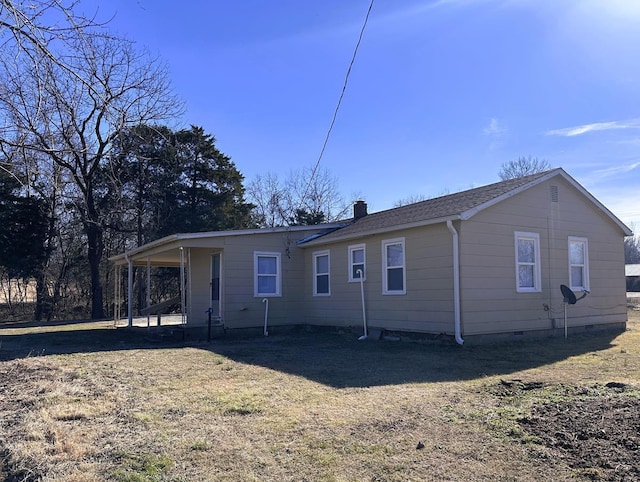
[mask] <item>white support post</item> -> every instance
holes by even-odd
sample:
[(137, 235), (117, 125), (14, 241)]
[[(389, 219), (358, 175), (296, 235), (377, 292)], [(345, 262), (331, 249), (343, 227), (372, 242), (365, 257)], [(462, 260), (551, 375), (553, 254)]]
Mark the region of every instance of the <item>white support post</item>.
[(187, 286), (188, 294), (187, 299), (188, 309), (185, 314), (186, 318), (183, 315), (183, 324), (185, 324), (192, 312), (192, 289), (191, 268), (192, 264), (191, 263), (191, 250), (192, 249), (188, 248), (187, 255)]
[(127, 290), (128, 302), (128, 326), (131, 327), (133, 326), (133, 265), (132, 260), (127, 257), (126, 258), (128, 265), (128, 286)]
[[(151, 269), (151, 262), (149, 257), (147, 257), (146, 276), (146, 307), (149, 308), (151, 304), (150, 295), (151, 283), (150, 279)], [(151, 313), (147, 312), (147, 327), (150, 328), (150, 314)]]
[(183, 247), (180, 247), (180, 286), (181, 306), (182, 324), (185, 324), (186, 298), (185, 275), (185, 262), (184, 251)]
[(114, 289), (114, 326), (118, 326), (117, 325), (121, 318), (121, 268), (120, 264), (115, 266)]

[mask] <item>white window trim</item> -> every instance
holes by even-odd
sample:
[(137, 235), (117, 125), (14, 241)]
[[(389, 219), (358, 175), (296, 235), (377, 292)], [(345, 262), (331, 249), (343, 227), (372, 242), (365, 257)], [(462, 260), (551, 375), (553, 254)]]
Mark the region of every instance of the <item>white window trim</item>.
[[(569, 236), (567, 245), (568, 251), (569, 284), (571, 289), (575, 291), (585, 290), (590, 291), (589, 264), (588, 239), (583, 237)], [(575, 265), (571, 263), (571, 251), (570, 247), (572, 242), (579, 242), (584, 244), (584, 265)], [(583, 282), (584, 286), (574, 286), (571, 273), (572, 269), (572, 266), (583, 266)]]
[[(524, 232), (515, 231), (514, 236), (515, 260), (515, 272), (516, 292), (523, 293), (542, 292), (541, 284), (540, 238), (538, 233)], [(535, 252), (534, 271), (534, 287), (519, 287), (519, 266), (522, 264), (530, 264), (528, 263), (520, 263), (518, 259), (518, 240), (525, 239), (534, 241)]]
[(362, 250), (363, 252), (363, 272), (362, 281), (366, 281), (366, 270), (367, 272), (366, 263), (366, 244), (348, 245), (348, 282), (361, 282), (360, 278), (355, 278), (353, 275), (353, 266), (354, 266), (352, 253), (355, 251)]
[[(323, 250), (323, 251), (312, 252), (313, 272), (313, 296), (331, 296), (330, 269), (330, 254), (329, 250)], [(317, 283), (317, 277), (321, 275), (326, 275), (328, 278), (328, 293), (319, 293)], [(327, 273), (317, 273), (317, 258), (327, 256)]]
[[(402, 295), (406, 294), (406, 254), (405, 237), (397, 238), (385, 240), (382, 240), (382, 295)], [(403, 290), (388, 290), (388, 269), (393, 268), (398, 268), (402, 267), (403, 281)], [(391, 267), (387, 266), (387, 246), (398, 244), (402, 245), (402, 265)]]
[[(278, 297), (282, 296), (281, 291), (281, 253), (276, 252), (254, 251), (254, 297)], [(276, 293), (259, 293), (258, 272), (258, 257), (272, 257), (276, 258), (276, 272), (275, 276), (276, 280)]]

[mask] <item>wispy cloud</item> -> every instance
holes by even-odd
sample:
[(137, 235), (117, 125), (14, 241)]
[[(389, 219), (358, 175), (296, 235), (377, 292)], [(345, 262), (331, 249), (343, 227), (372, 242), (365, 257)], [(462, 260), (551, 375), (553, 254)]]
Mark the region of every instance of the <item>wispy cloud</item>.
[(487, 136), (496, 137), (501, 137), (507, 132), (506, 128), (502, 126), (496, 118), (491, 118), (488, 126), (483, 129), (483, 134)]
[(583, 135), (591, 132), (602, 131), (626, 129), (640, 129), (640, 119), (631, 119), (629, 120), (593, 123), (570, 127), (550, 130), (546, 132), (547, 135), (562, 136), (569, 137)]
[(503, 146), (504, 140), (508, 130), (497, 118), (491, 118), (488, 125), (483, 129), (483, 135), (487, 137), (489, 141), (489, 145), (488, 147), (490, 151), (494, 151), (499, 149)]
[(580, 182), (586, 185), (597, 186), (607, 186), (613, 183), (616, 187), (613, 191), (622, 187), (622, 186), (632, 184), (637, 191), (637, 177), (640, 173), (640, 158), (634, 158), (618, 164), (600, 168), (587, 168), (581, 173)]
[(633, 158), (621, 162), (616, 165), (582, 171), (578, 171), (578, 181), (628, 226), (635, 225), (636, 232), (640, 226), (640, 192), (637, 188), (640, 175), (640, 158)]
[(599, 177), (606, 177), (615, 176), (620, 174), (624, 174), (637, 169), (640, 167), (640, 160), (632, 163), (615, 166), (604, 169), (594, 170), (593, 174)]
[(587, 189), (623, 222), (637, 233), (640, 232), (640, 193), (636, 186), (616, 186), (614, 189), (603, 186), (591, 186)]

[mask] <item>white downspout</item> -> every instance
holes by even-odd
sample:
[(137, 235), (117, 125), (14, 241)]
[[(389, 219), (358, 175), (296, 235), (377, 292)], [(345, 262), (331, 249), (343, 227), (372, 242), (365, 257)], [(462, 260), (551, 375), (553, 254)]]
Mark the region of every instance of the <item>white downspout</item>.
[(268, 298), (263, 298), (262, 302), (265, 304), (264, 325), (264, 330), (263, 332), (265, 337), (269, 336), (268, 335), (268, 326), (267, 328), (268, 322), (268, 312), (269, 302)]
[(458, 344), (462, 345), (464, 342), (461, 335), (461, 317), (460, 294), (460, 275), (459, 248), (458, 233), (450, 220), (447, 220), (447, 227), (452, 234), (453, 242), (453, 272), (454, 294), (454, 321), (455, 339)]
[(362, 306), (363, 328), (363, 335), (358, 340), (366, 340), (368, 337), (367, 323), (366, 316), (365, 302), (364, 293), (363, 280), (364, 274), (362, 270), (358, 269), (355, 273), (359, 274), (360, 282), (361, 294)]

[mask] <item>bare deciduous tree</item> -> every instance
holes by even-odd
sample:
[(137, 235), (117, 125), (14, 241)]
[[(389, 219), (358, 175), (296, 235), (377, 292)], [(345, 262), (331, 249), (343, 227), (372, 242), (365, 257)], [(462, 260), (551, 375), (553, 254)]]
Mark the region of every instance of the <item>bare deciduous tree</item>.
[(528, 157), (520, 157), (516, 160), (514, 160), (503, 163), (498, 174), (501, 180), (507, 180), (525, 176), (542, 172), (550, 169), (551, 167), (548, 161), (544, 160), (539, 160), (530, 156)]
[(285, 225), (286, 213), (283, 211), (285, 204), (286, 195), (284, 186), (280, 181), (276, 173), (269, 173), (262, 175), (258, 175), (247, 185), (247, 193), (248, 197), (254, 205), (253, 214), (255, 220), (258, 225), (264, 227), (272, 227)]
[[(640, 235), (636, 234), (632, 236), (625, 237), (624, 241), (625, 255), (625, 264), (640, 264)], [(635, 231), (635, 227), (632, 223), (631, 229)]]
[(436, 195), (431, 196), (422, 194), (408, 196), (408, 197), (400, 199), (394, 202), (393, 205), (394, 208), (416, 203), (432, 199), (443, 196), (450, 195), (450, 190), (446, 189)]
[(314, 173), (311, 168), (305, 168), (296, 171), (292, 170), (284, 181), (280, 180), (277, 175), (270, 173), (257, 176), (247, 187), (247, 198), (255, 205), (254, 214), (258, 225), (266, 227), (282, 226), (334, 221), (348, 216), (351, 205), (339, 192), (337, 178), (333, 176), (325, 169), (319, 169)]
[(19, 150), (29, 156), (47, 160), (61, 168), (61, 177), (73, 186), (70, 199), (79, 215), (87, 245), (87, 260), (90, 268), (92, 317), (99, 318), (104, 316), (100, 264), (103, 258), (104, 240), (104, 216), (106, 192), (114, 186), (99, 180), (109, 168), (110, 152), (114, 140), (122, 129), (141, 124), (150, 124), (177, 117), (181, 111), (181, 103), (172, 92), (166, 67), (146, 52), (136, 49), (133, 43), (114, 36), (92, 20), (75, 13), (76, 2), (63, 3), (59, 0), (36, 0), (28, 3), (0, 0), (0, 140), (3, 150)]

